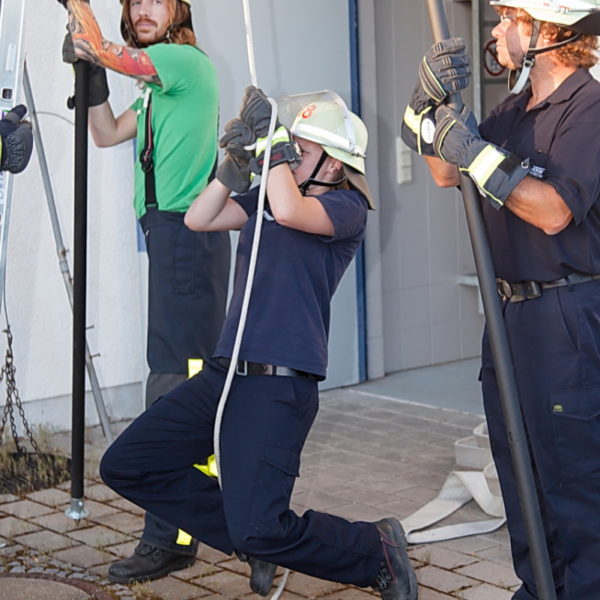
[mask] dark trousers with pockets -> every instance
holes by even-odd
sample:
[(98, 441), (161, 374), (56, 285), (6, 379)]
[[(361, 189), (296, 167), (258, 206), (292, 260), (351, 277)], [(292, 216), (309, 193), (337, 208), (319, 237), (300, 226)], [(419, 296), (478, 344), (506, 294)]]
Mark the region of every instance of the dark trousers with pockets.
[[(229, 275), (230, 251), (229, 233), (225, 232), (192, 232), (183, 223), (184, 214), (150, 208), (140, 221), (145, 237), (149, 262), (147, 352), (147, 358), (150, 371), (146, 386), (146, 408), (187, 378), (188, 359), (205, 359), (211, 356), (217, 342), (224, 319)], [(168, 523), (149, 514), (146, 518), (142, 540), (163, 549), (184, 554), (196, 554), (197, 543), (189, 543), (179, 537), (179, 530)]]
[(104, 455), (101, 465), (101, 476), (111, 488), (138, 505), (192, 534), (195, 538), (228, 554), (235, 549), (248, 555), (317, 577), (362, 586), (372, 585), (377, 575), (383, 555), (379, 533), (373, 523), (357, 522), (310, 510), (299, 516), (288, 507), (299, 468), (301, 451), (318, 409), (318, 387), (316, 381), (301, 377), (235, 376), (224, 413), (221, 431), (221, 490), (216, 480), (205, 475), (194, 466), (213, 454), (213, 428), (218, 403), (227, 371), (218, 363), (210, 361), (202, 372), (159, 400), (125, 430)]
[[(524, 420), (533, 459), (536, 484), (543, 518), (558, 600), (600, 600), (600, 280), (546, 290), (540, 298), (516, 303), (505, 303), (504, 316), (508, 333)], [(506, 506), (514, 567), (523, 584), (514, 596), (515, 600), (538, 600), (523, 518), (521, 513), (488, 338), (484, 335), (481, 379), (491, 443)]]

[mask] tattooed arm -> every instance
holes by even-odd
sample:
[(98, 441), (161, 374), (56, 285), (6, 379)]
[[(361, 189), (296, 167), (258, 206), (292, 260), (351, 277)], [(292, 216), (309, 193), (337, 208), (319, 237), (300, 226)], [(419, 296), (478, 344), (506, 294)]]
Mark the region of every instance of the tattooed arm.
[(128, 47), (111, 42), (104, 38), (88, 2), (84, 0), (68, 0), (69, 18), (69, 30), (71, 34), (77, 57), (148, 83), (162, 85), (159, 76), (148, 54), (142, 50)]

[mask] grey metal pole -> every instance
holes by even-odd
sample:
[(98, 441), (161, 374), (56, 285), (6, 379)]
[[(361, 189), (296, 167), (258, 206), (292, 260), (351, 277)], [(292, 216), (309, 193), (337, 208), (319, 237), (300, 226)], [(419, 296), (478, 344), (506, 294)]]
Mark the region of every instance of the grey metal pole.
[[(466, 174), (461, 174), (460, 183), (476, 266), (499, 389), (518, 492), (531, 554), (531, 559), (538, 593), (540, 600), (556, 600), (556, 596), (541, 514), (537, 497), (531, 460), (521, 411), (507, 335), (495, 282), (495, 271), (484, 223), (479, 194), (473, 181)], [(427, 0), (434, 40), (448, 39), (450, 35), (443, 0)], [(462, 108), (462, 100), (458, 94), (450, 99), (455, 108)]]
[[(73, 310), (73, 285), (67, 259), (67, 250), (64, 244), (60, 227), (53, 190), (48, 168), (31, 85), (26, 62), (25, 62), (23, 79), (25, 96), (28, 109), (33, 125), (33, 133), (50, 216), (60, 268), (65, 285), (70, 306)], [(109, 418), (103, 401), (102, 394), (89, 346), (86, 340), (85, 351), (85, 359), (88, 376), (97, 412), (105, 437), (110, 444), (115, 440), (111, 430)]]

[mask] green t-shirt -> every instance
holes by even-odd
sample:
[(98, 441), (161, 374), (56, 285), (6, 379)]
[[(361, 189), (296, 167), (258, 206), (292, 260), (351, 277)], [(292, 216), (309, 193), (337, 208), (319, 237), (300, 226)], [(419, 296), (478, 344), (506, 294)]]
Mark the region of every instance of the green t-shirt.
[(146, 48), (163, 85), (148, 84), (146, 91), (131, 107), (137, 114), (137, 159), (135, 165), (135, 191), (134, 206), (138, 218), (145, 214), (145, 175), (141, 168), (139, 155), (145, 144), (146, 114), (145, 95), (152, 93), (152, 128), (154, 139), (154, 169), (156, 196), (159, 210), (185, 212), (200, 192), (206, 187), (217, 153), (218, 103), (218, 83), (215, 69), (209, 58), (197, 48), (189, 45), (167, 44), (160, 43)]

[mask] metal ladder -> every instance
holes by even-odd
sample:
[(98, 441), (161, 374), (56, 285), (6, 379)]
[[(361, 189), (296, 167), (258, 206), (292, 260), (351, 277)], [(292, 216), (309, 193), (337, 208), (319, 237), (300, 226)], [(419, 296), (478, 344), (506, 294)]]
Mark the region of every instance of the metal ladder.
[[(3, 114), (14, 107), (23, 84), (26, 102), (32, 122), (36, 153), (38, 157), (61, 270), (71, 308), (73, 304), (73, 284), (66, 258), (67, 252), (63, 242), (48, 168), (45, 156), (31, 85), (26, 67), (23, 45), (25, 24), (25, 0), (0, 0), (0, 109)], [(7, 172), (0, 172), (0, 307), (5, 293), (5, 283), (7, 244), (13, 183), (13, 176)], [(98, 416), (106, 439), (110, 444), (114, 440), (90, 350), (86, 342), (86, 368)]]

